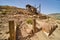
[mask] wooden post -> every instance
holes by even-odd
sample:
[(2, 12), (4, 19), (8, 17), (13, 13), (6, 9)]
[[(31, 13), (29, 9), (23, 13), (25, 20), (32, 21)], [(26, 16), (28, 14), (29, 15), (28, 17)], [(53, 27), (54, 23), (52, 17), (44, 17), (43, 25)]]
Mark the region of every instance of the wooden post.
[(33, 22), (33, 28), (34, 28), (33, 30), (34, 34), (37, 30), (36, 29), (36, 19), (34, 17)]
[(10, 36), (10, 40), (16, 40), (16, 34), (14, 25), (14, 21), (9, 21), (9, 28)]

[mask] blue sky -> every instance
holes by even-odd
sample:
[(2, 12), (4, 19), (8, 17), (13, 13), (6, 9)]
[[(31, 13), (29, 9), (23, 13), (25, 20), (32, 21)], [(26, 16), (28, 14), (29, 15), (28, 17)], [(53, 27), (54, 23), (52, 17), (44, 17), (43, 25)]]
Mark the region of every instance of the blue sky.
[(18, 7), (25, 8), (26, 3), (27, 4), (30, 4), (37, 7), (38, 7), (40, 3), (41, 5), (41, 13), (47, 14), (54, 13), (60, 13), (60, 0), (0, 0), (0, 5), (5, 5), (14, 6)]

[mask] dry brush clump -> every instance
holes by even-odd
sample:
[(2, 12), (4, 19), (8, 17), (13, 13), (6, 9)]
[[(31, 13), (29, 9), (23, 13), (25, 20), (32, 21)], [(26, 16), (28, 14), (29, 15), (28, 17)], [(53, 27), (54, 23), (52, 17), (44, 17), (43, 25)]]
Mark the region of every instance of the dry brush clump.
[(30, 18), (25, 21), (29, 24), (33, 24), (33, 20)]

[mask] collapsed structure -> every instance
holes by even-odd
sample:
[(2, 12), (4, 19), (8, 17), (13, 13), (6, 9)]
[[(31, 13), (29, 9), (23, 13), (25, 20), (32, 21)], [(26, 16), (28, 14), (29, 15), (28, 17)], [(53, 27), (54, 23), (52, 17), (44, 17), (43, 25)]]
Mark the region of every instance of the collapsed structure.
[(37, 9), (34, 7), (28, 4), (27, 3), (26, 8), (27, 10), (34, 13), (37, 13)]

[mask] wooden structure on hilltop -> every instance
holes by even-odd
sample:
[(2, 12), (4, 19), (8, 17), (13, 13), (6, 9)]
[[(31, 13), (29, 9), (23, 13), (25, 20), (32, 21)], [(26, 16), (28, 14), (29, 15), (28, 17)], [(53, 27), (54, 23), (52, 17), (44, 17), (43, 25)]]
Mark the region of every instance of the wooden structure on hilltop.
[(34, 7), (28, 4), (27, 3), (26, 8), (27, 10), (36, 14), (37, 14), (37, 9)]

